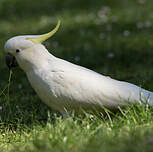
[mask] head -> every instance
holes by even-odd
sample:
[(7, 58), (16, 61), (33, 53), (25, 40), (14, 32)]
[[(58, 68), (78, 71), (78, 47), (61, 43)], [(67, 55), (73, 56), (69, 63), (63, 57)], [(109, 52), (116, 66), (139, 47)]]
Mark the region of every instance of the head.
[(28, 52), (28, 50), (33, 50), (29, 48), (33, 48), (37, 46), (41, 47), (42, 43), (53, 35), (55, 34), (58, 29), (60, 25), (60, 21), (58, 21), (58, 23), (56, 27), (50, 32), (46, 34), (40, 35), (34, 35), (18, 36), (14, 37), (8, 40), (5, 44), (4, 49), (6, 53), (9, 53), (6, 56), (6, 63), (9, 68), (10, 70), (10, 68), (18, 66), (18, 62), (15, 60), (18, 58), (22, 55), (23, 58), (24, 54), (26, 56)]

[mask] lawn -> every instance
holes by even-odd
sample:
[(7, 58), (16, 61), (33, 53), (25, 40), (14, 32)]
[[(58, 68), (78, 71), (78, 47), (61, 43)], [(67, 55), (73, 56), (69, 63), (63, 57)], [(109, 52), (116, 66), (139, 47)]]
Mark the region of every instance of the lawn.
[(9, 83), (9, 71), (5, 64), (5, 55), (3, 47), (6, 40), (16, 35), (35, 34), (42, 34), (51, 30), (57, 24), (57, 19), (61, 20), (62, 24), (60, 29), (53, 38), (49, 39), (45, 44), (48, 49), (54, 55), (76, 64), (81, 65), (105, 75), (111, 76), (112, 78), (129, 82), (153, 91), (153, 7), (153, 1), (141, 0), (131, 0), (127, 1), (119, 0), (83, 0), (47, 0), (43, 1), (39, 0), (35, 1), (28, 0), (24, 1), (18, 0), (0, 0), (0, 78), (0, 152), (56, 152), (62, 151), (69, 152), (101, 152), (137, 151), (141, 152), (148, 151), (152, 151), (153, 147), (153, 108), (146, 105), (135, 105), (124, 109), (120, 109), (117, 113), (107, 112), (106, 115), (95, 116), (85, 113), (85, 116), (71, 116), (64, 120), (57, 114), (53, 113), (51, 109), (42, 103), (31, 87), (24, 73), (19, 68), (13, 69), (12, 77)]

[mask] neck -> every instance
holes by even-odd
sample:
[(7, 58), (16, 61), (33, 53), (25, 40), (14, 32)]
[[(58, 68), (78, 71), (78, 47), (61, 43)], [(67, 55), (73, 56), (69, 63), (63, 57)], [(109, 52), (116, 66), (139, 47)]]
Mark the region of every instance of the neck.
[(16, 57), (17, 61), (19, 65), (26, 73), (32, 71), (32, 70), (36, 70), (44, 68), (48, 66), (48, 62), (50, 62), (50, 63), (55, 60), (56, 57), (55, 57), (49, 53), (47, 49), (42, 45), (41, 44), (38, 44), (34, 45), (34, 46), (24, 50), (18, 55)]

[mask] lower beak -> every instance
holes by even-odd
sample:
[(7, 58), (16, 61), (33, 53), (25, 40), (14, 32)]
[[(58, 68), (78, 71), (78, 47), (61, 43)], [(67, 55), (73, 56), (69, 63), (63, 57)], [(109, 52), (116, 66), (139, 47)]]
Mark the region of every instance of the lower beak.
[(17, 61), (16, 61), (15, 57), (8, 53), (5, 58), (6, 64), (10, 70), (12, 67), (17, 67), (18, 65)]

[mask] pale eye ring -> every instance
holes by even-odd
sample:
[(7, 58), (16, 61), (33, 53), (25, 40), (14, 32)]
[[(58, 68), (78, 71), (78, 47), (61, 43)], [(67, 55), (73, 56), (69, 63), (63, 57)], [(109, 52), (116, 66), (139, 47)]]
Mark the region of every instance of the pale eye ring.
[(18, 49), (16, 49), (16, 53), (19, 53), (21, 51)]

